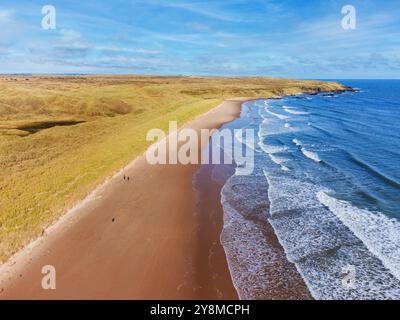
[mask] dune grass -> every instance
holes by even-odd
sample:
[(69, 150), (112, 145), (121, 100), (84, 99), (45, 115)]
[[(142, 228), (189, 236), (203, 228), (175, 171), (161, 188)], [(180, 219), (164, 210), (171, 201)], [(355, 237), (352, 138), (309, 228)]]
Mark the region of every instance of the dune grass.
[(68, 208), (84, 197), (98, 184), (144, 151), (149, 144), (145, 139), (147, 131), (152, 128), (168, 129), (168, 120), (177, 120), (180, 125), (216, 106), (226, 98), (239, 97), (267, 97), (304, 92), (339, 90), (343, 87), (333, 82), (303, 81), (266, 78), (216, 78), (135, 76), (25, 77), (1, 76), (0, 81), (0, 262), (3, 262), (20, 248), (36, 237)]

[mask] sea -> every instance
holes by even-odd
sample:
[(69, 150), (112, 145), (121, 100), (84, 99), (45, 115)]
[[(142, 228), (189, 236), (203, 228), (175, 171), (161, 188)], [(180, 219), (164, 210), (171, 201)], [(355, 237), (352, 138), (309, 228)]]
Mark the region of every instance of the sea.
[[(293, 274), (280, 267), (276, 247), (272, 248), (267, 231), (259, 226), (261, 222), (269, 224), (279, 242), (285, 257), (295, 268), (314, 299), (400, 299), (400, 80), (337, 80), (343, 84), (355, 88), (355, 92), (306, 94), (278, 99), (249, 101), (243, 104), (240, 118), (225, 126), (232, 128), (250, 128), (254, 130), (254, 160), (255, 167), (252, 174), (245, 176), (234, 174), (226, 181), (220, 194), (224, 211), (224, 226), (221, 238), (234, 284), (241, 298), (262, 299), (271, 288), (282, 290), (292, 281)], [(292, 299), (298, 298), (294, 290)], [(240, 143), (249, 143), (244, 138)]]

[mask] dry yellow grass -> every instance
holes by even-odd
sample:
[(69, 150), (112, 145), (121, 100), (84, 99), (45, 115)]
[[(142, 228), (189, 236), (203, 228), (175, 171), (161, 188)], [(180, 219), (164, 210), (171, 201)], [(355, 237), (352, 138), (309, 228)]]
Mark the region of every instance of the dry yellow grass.
[(152, 128), (160, 128), (167, 130), (169, 120), (176, 120), (181, 124), (216, 106), (224, 99), (234, 97), (268, 97), (278, 95), (342, 89), (341, 84), (266, 78), (214, 78), (123, 76), (39, 77), (18, 77), (2, 76), (0, 80), (0, 262), (4, 261), (21, 247), (40, 234), (42, 230), (113, 172), (143, 152), (149, 144), (145, 139), (147, 131)]

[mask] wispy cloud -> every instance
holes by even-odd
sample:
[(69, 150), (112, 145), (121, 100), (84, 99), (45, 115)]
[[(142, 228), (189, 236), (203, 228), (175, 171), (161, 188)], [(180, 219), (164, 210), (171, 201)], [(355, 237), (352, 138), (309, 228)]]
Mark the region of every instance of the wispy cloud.
[(209, 0), (121, 0), (115, 3), (104, 0), (85, 2), (74, 0), (56, 0), (57, 20), (57, 29), (51, 31), (41, 30), (41, 2), (24, 0), (17, 1), (3, 0), (0, 6), (0, 71), (5, 72), (123, 72), (179, 74), (250, 75), (270, 75), (296, 77), (353, 77), (391, 75), (396, 78), (400, 63), (400, 7), (397, 0), (389, 0), (382, 6), (372, 1), (353, 0), (357, 10), (357, 29), (350, 31), (341, 29), (341, 2), (335, 0), (323, 2), (313, 1), (301, 3), (295, 0)]
[[(191, 12), (195, 14), (207, 17), (212, 19), (233, 22), (241, 22), (245, 20), (243, 18), (240, 13), (227, 11), (225, 6), (234, 4), (238, 2), (238, 1), (211, 1), (212, 2), (204, 1), (190, 1), (178, 0), (172, 1), (164, 0), (148, 0), (144, 2), (140, 0), (135, 2), (149, 5), (182, 10)], [(239, 1), (241, 3), (243, 1)]]
[(6, 23), (10, 22), (11, 18), (12, 19), (14, 12), (13, 10), (0, 10), (0, 25), (2, 25)]
[(211, 27), (208, 25), (202, 23), (192, 22), (186, 24), (189, 29), (196, 31), (207, 31), (211, 30)]

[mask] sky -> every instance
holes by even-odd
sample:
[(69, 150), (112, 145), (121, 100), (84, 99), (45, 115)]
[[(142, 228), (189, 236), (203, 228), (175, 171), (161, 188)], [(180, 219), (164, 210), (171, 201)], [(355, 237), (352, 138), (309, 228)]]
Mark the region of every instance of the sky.
[[(356, 0), (339, 1), (335, 0), (306, 1), (290, 0), (211, 0), (207, 1), (193, 0), (48, 0), (44, 1), (30, 0), (1, 0), (0, 5), (0, 73), (44, 73), (135, 74), (244, 76), (274, 76), (296, 78), (332, 79), (359, 78), (400, 78), (400, 1)], [(356, 29), (343, 29), (342, 24), (342, 7), (351, 4), (356, 10)], [(43, 29), (42, 24), (42, 9), (44, 5), (52, 5), (56, 11), (55, 29)]]

